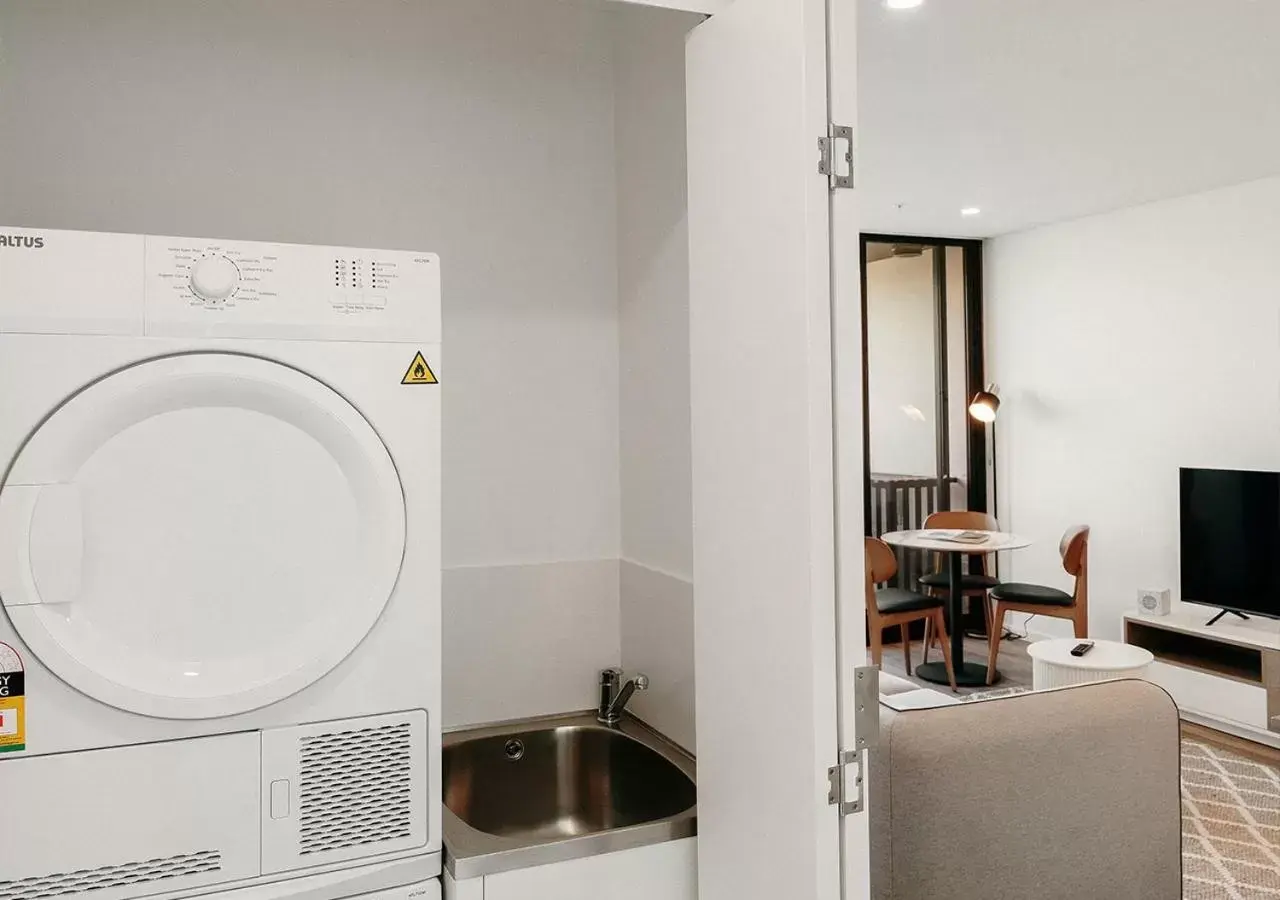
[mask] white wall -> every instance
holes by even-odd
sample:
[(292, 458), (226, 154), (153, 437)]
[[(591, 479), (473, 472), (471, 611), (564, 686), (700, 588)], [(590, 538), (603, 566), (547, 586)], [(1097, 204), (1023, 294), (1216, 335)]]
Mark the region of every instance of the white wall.
[(651, 688), (631, 701), (634, 712), (690, 750), (694, 745), (694, 697), (692, 536), (689, 371), (688, 249), (685, 139), (684, 35), (700, 18), (633, 10), (618, 14), (615, 64), (616, 142), (618, 181), (618, 286), (620, 310), (621, 398), (621, 649), (624, 668), (650, 675)]
[(50, 0), (40, 3), (0, 0), (3, 87), (0, 91), (0, 222), (41, 227), (184, 234), (432, 250), (442, 254), (447, 365), (444, 429), (445, 724), (592, 706), (594, 671), (621, 658), (617, 561), (620, 554), (619, 350), (611, 13), (591, 3), (508, 0), (361, 1), (317, 0)]
[[(997, 425), (1002, 525), (1036, 539), (1035, 547), (1012, 553), (1002, 569), (1004, 577), (1069, 587), (1055, 550), (1065, 527), (1081, 521), (1093, 527), (1090, 555), (1091, 630), (1100, 637), (1119, 637), (1122, 613), (1134, 608), (1137, 589), (1178, 586), (1178, 467), (1203, 466), (1280, 469), (1280, 256), (1274, 247), (1280, 230), (1280, 177), (1015, 234), (989, 242), (987, 252), (988, 360), (1005, 399)], [(1042, 617), (1031, 624), (1033, 633), (1070, 633)]]
[(473, 724), (593, 708), (597, 699), (594, 678), (599, 669), (617, 664), (620, 658), (619, 565), (617, 559), (445, 569), (443, 586), (445, 599), (443, 684), (448, 724)]

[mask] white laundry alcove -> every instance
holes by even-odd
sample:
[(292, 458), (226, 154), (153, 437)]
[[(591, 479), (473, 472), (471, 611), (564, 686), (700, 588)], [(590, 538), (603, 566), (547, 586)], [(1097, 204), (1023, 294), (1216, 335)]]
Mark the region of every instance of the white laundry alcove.
[[(862, 656), (860, 327), (854, 194), (818, 173), (819, 145), (834, 124), (856, 124), (853, 0), (360, 0), (219, 0), (50, 0), (37, 4), (0, 0), (7, 84), (0, 96), (0, 165), (7, 173), (4, 219), (27, 226), (412, 249), (438, 252), (443, 276), (443, 701), (446, 728), (593, 707), (596, 669), (620, 664), (652, 678), (633, 711), (698, 755), (699, 895), (840, 897), (866, 897), (866, 814), (843, 817), (827, 802), (828, 770), (856, 742), (839, 676)], [(852, 146), (836, 139), (831, 165), (843, 175)]]

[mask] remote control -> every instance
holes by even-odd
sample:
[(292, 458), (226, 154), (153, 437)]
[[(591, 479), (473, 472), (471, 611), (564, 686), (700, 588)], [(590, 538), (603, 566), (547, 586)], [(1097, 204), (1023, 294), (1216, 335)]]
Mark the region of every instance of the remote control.
[(1082, 657), (1092, 649), (1095, 644), (1091, 641), (1086, 641), (1080, 643), (1070, 650), (1070, 655), (1077, 657)]

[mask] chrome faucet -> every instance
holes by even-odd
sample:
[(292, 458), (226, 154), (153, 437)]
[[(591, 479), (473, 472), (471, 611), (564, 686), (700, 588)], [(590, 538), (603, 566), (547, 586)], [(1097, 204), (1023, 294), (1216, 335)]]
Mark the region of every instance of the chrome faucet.
[(617, 668), (606, 668), (599, 673), (599, 703), (597, 711), (597, 721), (606, 724), (617, 724), (621, 719), (624, 708), (636, 691), (647, 690), (649, 682), (647, 676), (637, 673), (634, 678), (622, 685), (623, 671)]

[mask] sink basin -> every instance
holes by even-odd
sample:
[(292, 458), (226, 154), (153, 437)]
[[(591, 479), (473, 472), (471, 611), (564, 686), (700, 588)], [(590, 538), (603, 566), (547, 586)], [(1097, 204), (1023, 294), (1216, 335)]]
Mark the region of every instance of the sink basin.
[(682, 838), (696, 833), (694, 762), (685, 752), (631, 717), (616, 726), (601, 725), (590, 713), (510, 723), (448, 734), (444, 738), (443, 771), (446, 862), (457, 879)]
[(695, 805), (695, 785), (680, 769), (650, 747), (617, 730), (602, 726), (577, 724), (527, 731), (516, 731), (459, 741), (444, 751), (445, 804), (472, 828), (493, 835), (558, 838), (582, 835), (651, 822), (677, 815)]

